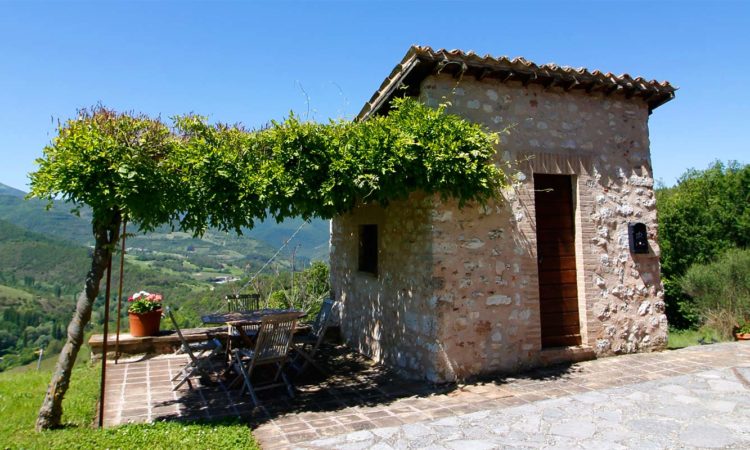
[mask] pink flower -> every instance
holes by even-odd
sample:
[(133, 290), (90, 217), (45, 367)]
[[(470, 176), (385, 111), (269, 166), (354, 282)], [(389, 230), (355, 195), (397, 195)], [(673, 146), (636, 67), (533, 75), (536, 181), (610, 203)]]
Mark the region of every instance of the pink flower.
[(163, 298), (161, 294), (152, 294), (145, 291), (140, 291), (135, 293), (130, 297), (128, 298), (128, 302), (133, 302), (142, 299), (154, 302), (160, 302)]

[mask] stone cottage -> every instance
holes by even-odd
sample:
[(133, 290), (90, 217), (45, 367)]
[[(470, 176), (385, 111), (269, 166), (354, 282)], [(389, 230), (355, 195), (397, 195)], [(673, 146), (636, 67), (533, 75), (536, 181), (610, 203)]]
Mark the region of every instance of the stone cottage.
[(459, 209), (456, 203), (418, 193), (387, 206), (365, 205), (332, 221), (331, 273), (334, 293), (342, 303), (342, 334), (351, 347), (417, 378), (446, 382), (494, 372), (511, 372), (543, 364), (665, 348), (667, 337), (667, 321), (660, 277), (656, 214), (647, 120), (654, 109), (674, 98), (675, 90), (669, 83), (553, 65), (537, 65), (520, 58), (494, 57), (414, 46), (360, 112), (358, 120), (388, 112), (390, 99), (398, 95), (414, 96), (431, 106), (450, 101), (449, 111), (496, 131), (504, 131), (497, 160), (514, 161), (518, 183), (502, 193), (504, 201)]

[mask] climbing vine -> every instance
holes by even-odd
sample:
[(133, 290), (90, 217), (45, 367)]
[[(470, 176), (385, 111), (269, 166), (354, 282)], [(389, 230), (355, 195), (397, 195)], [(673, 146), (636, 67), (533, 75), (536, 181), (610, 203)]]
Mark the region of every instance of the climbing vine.
[(492, 163), (497, 135), (487, 133), (478, 125), (446, 113), (442, 108), (432, 109), (412, 99), (399, 99), (389, 116), (373, 118), (365, 122), (331, 122), (324, 124), (300, 121), (294, 114), (282, 122), (272, 122), (268, 128), (250, 132), (241, 127), (208, 123), (198, 115), (175, 118), (174, 131), (178, 143), (163, 163), (165, 171), (177, 180), (180, 187), (180, 201), (173, 203), (181, 213), (181, 228), (200, 232), (207, 226), (238, 230), (269, 214), (277, 220), (293, 217), (313, 217), (330, 218), (349, 210), (359, 202), (375, 201), (384, 204), (418, 190), (455, 198), (460, 202), (481, 201), (493, 196), (504, 182), (503, 174)]

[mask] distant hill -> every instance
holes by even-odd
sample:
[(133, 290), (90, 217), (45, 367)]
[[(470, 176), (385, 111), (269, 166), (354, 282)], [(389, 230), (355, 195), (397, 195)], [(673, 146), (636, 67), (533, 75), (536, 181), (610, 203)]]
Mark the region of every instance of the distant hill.
[[(85, 275), (91, 264), (91, 249), (83, 246), (29, 231), (0, 219), (0, 282), (6, 289), (0, 291), (0, 310), (8, 304), (2, 300), (27, 297), (18, 291), (23, 291), (34, 297), (60, 300), (72, 307), (75, 297), (82, 289)], [(170, 290), (181, 293), (209, 287), (207, 283), (195, 275), (203, 269), (197, 266), (194, 270), (184, 270), (166, 267), (156, 260), (144, 262), (137, 257), (127, 257), (126, 262), (125, 292), (146, 289)], [(116, 279), (119, 264), (115, 257), (113, 275)]]
[[(173, 233), (167, 226), (146, 235), (138, 235), (128, 240), (128, 246), (179, 255), (187, 255), (189, 248), (198, 250), (201, 255), (216, 258), (223, 262), (236, 262), (242, 267), (249, 261), (267, 260), (294, 232), (302, 222), (301, 220), (288, 220), (278, 224), (271, 220), (264, 222), (258, 222), (252, 230), (246, 230), (243, 236), (210, 230), (201, 238), (197, 239), (184, 233)], [(24, 199), (26, 193), (0, 183), (0, 219), (37, 233), (84, 245), (93, 245), (91, 229), (91, 212), (85, 208), (81, 209), (79, 217), (70, 213), (71, 206), (61, 201), (54, 202), (52, 209), (46, 210), (47, 202), (36, 199)], [(315, 220), (304, 226), (281, 255), (289, 255), (292, 249), (299, 244), (297, 252), (298, 257), (328, 261), (328, 244), (329, 226), (328, 221)]]
[(0, 183), (0, 195), (4, 195), (20, 197), (24, 197), (25, 193), (22, 191)]
[(82, 286), (83, 276), (90, 263), (89, 251), (85, 247), (62, 241), (40, 234), (32, 232), (0, 219), (0, 283), (10, 286), (16, 285), (22, 288), (34, 288), (54, 293), (56, 286), (70, 293), (74, 293)]
[(42, 234), (55, 237), (74, 243), (85, 245), (93, 244), (93, 239), (91, 231), (91, 216), (89, 211), (85, 210), (81, 212), (81, 218), (70, 213), (70, 208), (63, 202), (56, 202), (50, 210), (46, 210), (47, 202), (36, 199), (25, 200), (25, 193), (4, 185), (0, 184), (0, 218), (25, 229)]
[[(288, 255), (293, 247), (299, 245), (297, 255), (313, 260), (329, 261), (329, 235), (330, 231), (329, 220), (314, 219), (309, 223), (305, 224), (299, 231), (284, 253)], [(293, 235), (304, 221), (300, 219), (290, 219), (278, 224), (272, 220), (256, 223), (254, 228), (246, 232), (247, 236), (263, 241), (276, 248), (280, 247), (283, 243)]]

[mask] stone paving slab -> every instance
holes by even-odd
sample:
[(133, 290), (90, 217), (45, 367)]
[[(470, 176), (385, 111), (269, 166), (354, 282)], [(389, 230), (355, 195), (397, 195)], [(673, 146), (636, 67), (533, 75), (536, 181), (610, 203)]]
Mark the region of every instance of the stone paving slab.
[(687, 375), (672, 376), (656, 381), (650, 381), (534, 402), (520, 406), (494, 409), (405, 425), (364, 430), (298, 444), (294, 448), (315, 449), (502, 449), (506, 448), (587, 449), (750, 448), (750, 390), (745, 375), (750, 375), (750, 367), (702, 371)]
[[(431, 423), (477, 413), (481, 415), (488, 411), (525, 411), (528, 405), (572, 397), (580, 398), (573, 405), (601, 402), (605, 404), (612, 401), (613, 394), (600, 394), (604, 389), (630, 389), (634, 386), (646, 385), (686, 375), (721, 369), (729, 370), (750, 361), (750, 343), (725, 343), (654, 353), (625, 355), (562, 366), (539, 369), (515, 376), (503, 377), (458, 386), (444, 393), (431, 393), (396, 399), (389, 403), (345, 408), (322, 413), (304, 412), (276, 417), (271, 421), (260, 425), (253, 431), (264, 449), (299, 448), (324, 448), (339, 439), (345, 439), (332, 447), (351, 448), (424, 448), (485, 448), (488, 442), (475, 442), (473, 431), (480, 432), (479, 428), (473, 427), (449, 447), (430, 444), (419, 439), (413, 442), (405, 438), (414, 432), (408, 425)], [(554, 431), (560, 434), (559, 438), (541, 442), (539, 432), (532, 433), (525, 442), (526, 435), (520, 435), (525, 426), (522, 420), (502, 437), (522, 448), (556, 447), (551, 442), (560, 442), (561, 448), (565, 448), (573, 437), (563, 436), (562, 425), (557, 425)], [(369, 434), (375, 434), (376, 430), (403, 434), (392, 442), (385, 439), (362, 439)], [(581, 424), (579, 420), (570, 423), (572, 429), (590, 432), (591, 428)], [(292, 421), (308, 424), (302, 431), (287, 426)], [(368, 414), (387, 412), (386, 419), (371, 419)], [(601, 448), (619, 448), (632, 446), (626, 443)], [(614, 434), (604, 435), (595, 430), (594, 435), (613, 439)], [(574, 410), (570, 410), (571, 420), (579, 416)], [(501, 419), (493, 423), (508, 424), (507, 420)], [(627, 411), (620, 411), (621, 416), (630, 417)], [(495, 441), (488, 441), (493, 443), (489, 448), (499, 448)], [(499, 425), (498, 432), (502, 433), (506, 425)], [(322, 441), (327, 444), (321, 446), (313, 443)], [(651, 443), (644, 441), (645, 449)], [(322, 419), (329, 421), (315, 422)]]

